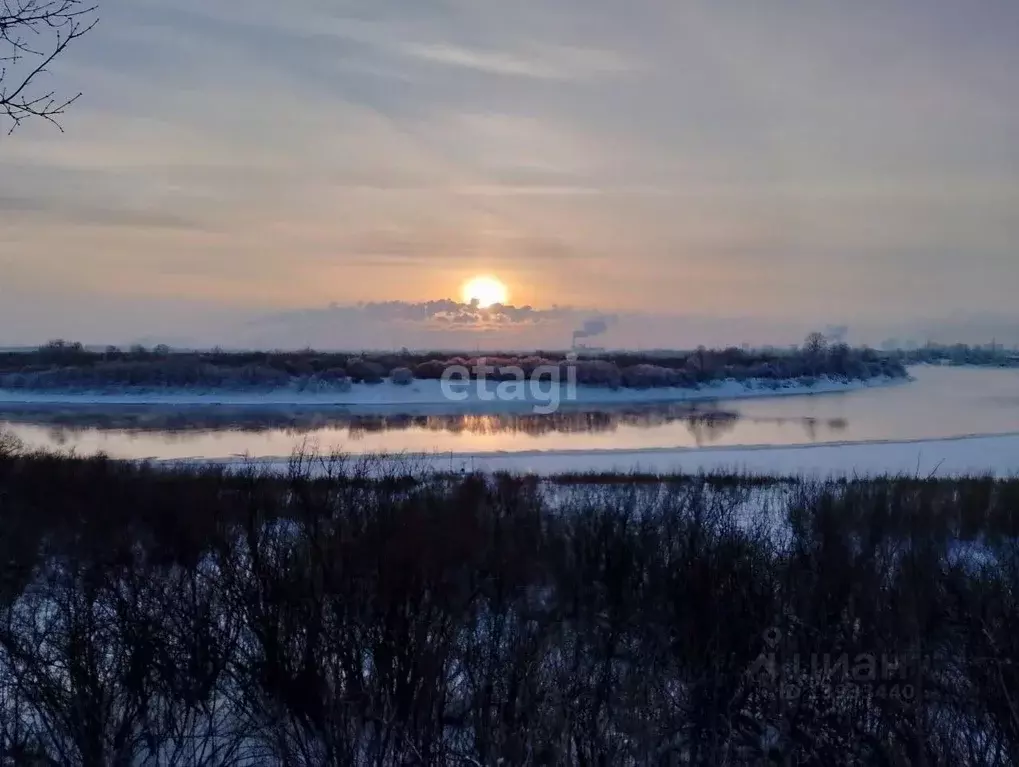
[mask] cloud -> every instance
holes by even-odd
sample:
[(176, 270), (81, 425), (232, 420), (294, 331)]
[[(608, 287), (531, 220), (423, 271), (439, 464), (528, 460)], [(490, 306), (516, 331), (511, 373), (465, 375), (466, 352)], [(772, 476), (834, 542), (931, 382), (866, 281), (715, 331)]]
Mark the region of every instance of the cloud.
[(618, 74), (635, 71), (638, 67), (635, 62), (616, 52), (579, 47), (563, 46), (533, 46), (518, 53), (472, 48), (446, 43), (431, 44), (410, 44), (403, 46), (402, 51), (408, 56), (427, 62), (462, 68), (495, 75), (530, 78), (541, 80), (578, 80), (596, 77), (600, 75)]
[[(975, 13), (959, 4), (896, 3), (865, 9), (779, 1), (765, 11), (698, 0), (689, 3), (471, 2), (419, 3), (249, 0), (242, 8), (199, 0), (106, 0), (101, 25), (52, 68), (63, 89), (84, 94), (58, 132), (40, 124), (0, 139), (0, 286), (32, 300), (0, 303), (0, 327), (27, 334), (42, 326), (72, 336), (85, 311), (96, 333), (155, 324), (143, 307), (157, 297), (183, 327), (194, 315), (188, 299), (200, 298), (256, 314), (370, 300), (416, 301), (451, 293), (472, 274), (493, 272), (535, 305), (557, 301), (635, 315), (752, 316), (779, 322), (792, 315), (820, 328), (834, 315), (858, 330), (866, 319), (903, 319), (977, 305), (1006, 312), (1014, 303), (1019, 194), (1019, 103), (1012, 97), (1019, 57), (1014, 41), (1019, 5), (998, 2)], [(590, 314), (574, 316), (566, 328), (521, 323), (501, 314), (479, 330), (476, 318), (459, 310), (429, 320), (467, 334), (499, 330), (565, 342)], [(639, 320), (621, 321), (610, 334), (640, 343)], [(377, 326), (394, 329), (399, 321), (373, 319), (377, 342), (392, 343)], [(415, 333), (431, 332), (420, 323), (402, 323)]]
[(403, 49), (409, 56), (430, 62), (471, 69), (498, 75), (520, 76), (541, 79), (561, 79), (565, 73), (524, 58), (520, 58), (504, 53), (489, 51), (474, 50), (446, 44), (433, 44), (431, 45), (409, 45)]
[[(574, 320), (579, 315), (584, 314), (584, 310), (567, 307), (536, 309), (527, 305), (494, 304), (488, 307), (480, 307), (477, 302), (464, 303), (449, 298), (422, 302), (393, 301), (356, 303), (347, 305), (334, 303), (325, 308), (278, 313), (256, 321), (255, 325), (270, 325), (285, 326), (290, 322), (331, 324), (361, 320), (418, 326), (425, 328), (451, 323), (467, 325), (479, 330), (495, 326), (531, 327)], [(596, 324), (602, 320), (588, 320)]]
[[(222, 322), (195, 335), (189, 345), (206, 346), (217, 344), (249, 348), (398, 349), (405, 346), (412, 349), (483, 350), (569, 349), (578, 338), (601, 337), (599, 345), (611, 348), (693, 348), (702, 344), (711, 347), (738, 345), (798, 344), (809, 331), (818, 329), (808, 321), (777, 321), (748, 316), (711, 317), (688, 313), (667, 314), (645, 311), (606, 313), (590, 307), (558, 306), (539, 308), (530, 306), (496, 305), (486, 308), (449, 299), (418, 302), (394, 301), (346, 304), (335, 303), (321, 308), (264, 314), (238, 322)], [(890, 326), (870, 323), (860, 329), (858, 342), (875, 342), (886, 335)]]
[(55, 223), (62, 225), (70, 223), (85, 227), (112, 228), (122, 227), (137, 229), (171, 229), (188, 231), (201, 230), (206, 226), (201, 219), (164, 211), (105, 206), (79, 199), (49, 199), (42, 197), (7, 195), (0, 193), (0, 222), (5, 216), (18, 217), (23, 223), (26, 219), (39, 221), (43, 226)]
[(474, 303), (465, 303), (449, 299), (419, 302), (394, 301), (347, 304), (335, 303), (323, 308), (288, 312), (279, 312), (255, 318), (236, 329), (235, 341), (246, 345), (299, 347), (307, 345), (319, 348), (396, 347), (471, 348), (481, 342), (505, 345), (511, 349), (548, 344), (565, 349), (569, 344), (571, 330), (581, 317), (590, 316), (590, 311), (571, 307), (540, 308), (498, 304), (483, 308)]

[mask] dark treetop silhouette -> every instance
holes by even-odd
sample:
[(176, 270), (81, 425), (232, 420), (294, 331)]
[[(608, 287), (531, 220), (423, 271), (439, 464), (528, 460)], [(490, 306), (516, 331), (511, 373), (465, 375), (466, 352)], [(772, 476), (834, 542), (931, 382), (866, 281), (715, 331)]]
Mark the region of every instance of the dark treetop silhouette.
[(82, 0), (0, 0), (0, 125), (7, 124), (10, 133), (23, 122), (31, 118), (41, 118), (57, 125), (56, 120), (81, 94), (60, 94), (43, 82), (52, 62), (65, 51), (70, 44), (90, 31), (97, 22), (97, 6)]

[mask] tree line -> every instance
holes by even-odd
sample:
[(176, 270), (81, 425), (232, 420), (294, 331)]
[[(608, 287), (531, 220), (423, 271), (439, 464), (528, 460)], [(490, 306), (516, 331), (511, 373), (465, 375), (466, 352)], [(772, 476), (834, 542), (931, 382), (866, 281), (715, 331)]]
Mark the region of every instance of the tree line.
[(843, 344), (828, 345), (809, 338), (801, 349), (756, 351), (735, 348), (665, 353), (618, 352), (575, 358), (560, 352), (538, 352), (520, 355), (503, 352), (477, 353), (468, 356), (437, 352), (322, 352), (313, 350), (293, 351), (176, 351), (167, 347), (91, 350), (78, 343), (54, 341), (34, 350), (0, 353), (0, 388), (36, 390), (87, 390), (117, 388), (187, 388), (265, 390), (288, 388), (300, 391), (345, 391), (354, 383), (378, 384), (386, 380), (409, 386), (414, 380), (438, 380), (453, 367), (473, 370), (482, 362), (494, 369), (490, 377), (496, 380), (551, 367), (563, 369), (562, 380), (567, 380), (566, 369), (571, 368), (579, 384), (616, 388), (693, 387), (725, 379), (771, 382), (795, 381), (809, 386), (822, 376), (846, 380), (866, 380), (878, 377), (904, 377), (907, 373), (900, 361), (871, 349), (855, 349)]

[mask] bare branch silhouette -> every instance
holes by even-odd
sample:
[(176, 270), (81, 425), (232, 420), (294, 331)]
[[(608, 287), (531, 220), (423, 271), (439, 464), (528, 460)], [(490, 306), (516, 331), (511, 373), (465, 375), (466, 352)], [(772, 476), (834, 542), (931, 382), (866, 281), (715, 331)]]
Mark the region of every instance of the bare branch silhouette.
[(86, 0), (0, 0), (0, 120), (9, 124), (8, 133), (12, 133), (20, 124), (32, 118), (41, 118), (61, 128), (57, 120), (82, 94), (62, 95), (42, 83), (52, 64), (72, 43), (92, 30), (97, 22), (97, 7)]

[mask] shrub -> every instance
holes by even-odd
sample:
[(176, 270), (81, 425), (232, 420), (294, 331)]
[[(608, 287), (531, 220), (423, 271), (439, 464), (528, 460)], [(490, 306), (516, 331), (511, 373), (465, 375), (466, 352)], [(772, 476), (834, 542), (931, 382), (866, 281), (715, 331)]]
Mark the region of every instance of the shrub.
[(13, 456), (23, 451), (24, 447), (24, 443), (17, 436), (10, 432), (4, 430), (0, 430), (0, 458), (4, 458)]
[(409, 474), (388, 464), (297, 455), (283, 473), (148, 466), (107, 460), (0, 454), (0, 764), (516, 765), (521, 764), (1016, 764), (1019, 754), (1015, 690), (1019, 684), (1016, 519), (1019, 483), (978, 478), (946, 481), (895, 479), (803, 482), (744, 476), (571, 475), (544, 480), (515, 476)]
[(622, 375), (620, 369), (615, 363), (603, 360), (579, 360), (576, 364), (577, 384), (597, 386), (606, 386), (614, 389), (620, 387), (622, 383)]
[(634, 388), (648, 388), (674, 386), (680, 382), (680, 377), (678, 371), (663, 367), (647, 364), (639, 364), (625, 368), (621, 372), (624, 385)]
[(319, 375), (322, 380), (329, 382), (338, 382), (347, 379), (348, 377), (347, 371), (342, 367), (332, 367), (322, 371)]
[(447, 364), (439, 360), (430, 360), (417, 364), (413, 369), (413, 374), (415, 378), (422, 380), (436, 380), (440, 379), (447, 366)]
[(414, 374), (408, 367), (397, 367), (391, 373), (391, 377), (392, 383), (402, 386), (410, 385), (414, 379)]
[(376, 384), (381, 383), (386, 372), (383, 366), (378, 363), (365, 360), (360, 358), (352, 358), (348, 363), (346, 369), (347, 373), (354, 383), (361, 382), (371, 384)]
[[(350, 377), (353, 381), (377, 383), (400, 368), (410, 369), (417, 380), (439, 380), (452, 365), (473, 366), (482, 359), (405, 353), (350, 357), (307, 350), (299, 352), (174, 352), (167, 349), (91, 352), (76, 344), (55, 342), (34, 352), (0, 352), (0, 386), (5, 388), (88, 390), (122, 387), (280, 388), (292, 385), (303, 390)], [(882, 355), (871, 349), (853, 349), (838, 343), (821, 353), (780, 349), (750, 353), (731, 348), (717, 352), (701, 348), (692, 353), (652, 354), (625, 352), (573, 362), (545, 352), (523, 355), (487, 354), (482, 358), (494, 370), (490, 375), (496, 380), (515, 377), (504, 370), (512, 366), (531, 374), (540, 366), (558, 366), (563, 373), (569, 373), (572, 364), (579, 384), (612, 387), (690, 386), (728, 378), (739, 380), (750, 378), (793, 380), (805, 375), (865, 378), (876, 376), (905, 377), (904, 355)]]

